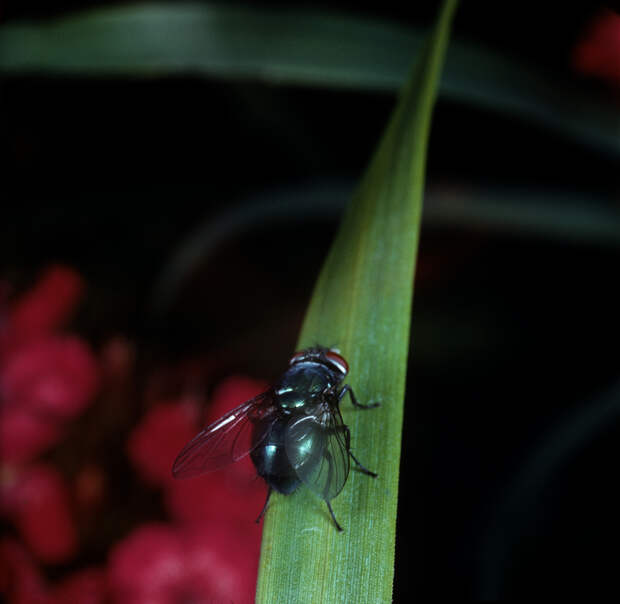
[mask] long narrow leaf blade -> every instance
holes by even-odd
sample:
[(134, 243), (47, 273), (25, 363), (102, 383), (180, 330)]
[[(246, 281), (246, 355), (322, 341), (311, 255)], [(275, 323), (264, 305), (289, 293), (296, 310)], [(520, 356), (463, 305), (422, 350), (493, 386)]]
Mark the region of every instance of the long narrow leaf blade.
[(357, 411), (343, 403), (343, 415), (352, 432), (352, 445), (359, 460), (380, 474), (376, 481), (354, 470), (341, 494), (333, 502), (334, 512), (346, 531), (339, 534), (332, 524), (325, 504), (304, 489), (289, 497), (274, 497), (265, 522), (257, 597), (258, 602), (390, 602), (392, 595), (399, 461), (414, 271), (421, 215), (426, 149), (432, 109), (456, 1), (446, 1), (434, 32), (407, 85), (380, 144), (361, 183), (350, 204), (316, 285), (300, 338), (300, 347), (316, 344), (338, 346), (351, 364), (350, 382), (361, 401), (381, 400), (381, 408)]
[[(308, 9), (285, 10), (186, 2), (166, 4), (146, 3), (93, 9), (39, 23), (14, 21), (0, 26), (0, 75), (47, 74), (148, 77), (181, 74), (203, 74), (211, 77), (256, 79), (277, 83), (392, 91), (401, 88), (412, 60), (422, 52), (424, 35), (421, 31), (394, 23), (367, 20), (356, 16), (332, 14)], [(562, 133), (578, 141), (615, 155), (620, 154), (620, 114), (614, 104), (557, 77), (498, 53), (455, 40), (449, 50), (439, 92), (446, 97), (525, 118)]]

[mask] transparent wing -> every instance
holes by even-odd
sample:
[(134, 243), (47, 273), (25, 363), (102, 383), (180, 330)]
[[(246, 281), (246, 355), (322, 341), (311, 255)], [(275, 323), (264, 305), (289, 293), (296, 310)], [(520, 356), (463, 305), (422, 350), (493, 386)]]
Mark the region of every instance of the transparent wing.
[(175, 478), (187, 478), (215, 470), (241, 459), (257, 447), (268, 432), (265, 428), (275, 419), (275, 407), (273, 401), (273, 394), (271, 389), (238, 406), (204, 429), (186, 445), (174, 462), (172, 472)]
[(344, 486), (350, 470), (349, 449), (349, 431), (343, 422), (339, 409), (326, 407), (319, 415), (312, 415), (293, 419), (287, 427), (285, 439), (285, 449), (288, 459), (297, 475), (308, 487), (327, 502), (337, 496)]

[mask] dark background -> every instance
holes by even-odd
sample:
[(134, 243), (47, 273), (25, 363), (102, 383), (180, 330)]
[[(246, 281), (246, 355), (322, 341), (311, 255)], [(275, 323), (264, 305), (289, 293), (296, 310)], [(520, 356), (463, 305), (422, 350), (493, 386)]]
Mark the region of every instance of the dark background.
[[(74, 266), (87, 278), (90, 294), (78, 326), (96, 343), (114, 331), (130, 335), (153, 363), (224, 351), (222, 372), (235, 370), (270, 379), (277, 375), (293, 347), (312, 285), (337, 224), (337, 210), (310, 213), (303, 194), (315, 188), (338, 209), (345, 201), (342, 194), (360, 176), (393, 106), (393, 95), (181, 77), (146, 80), (31, 77), (4, 78), (1, 98), (3, 219), (0, 223), (0, 274), (24, 290), (45, 264), (58, 261)], [(399, 515), (395, 599), (486, 598), (533, 595), (561, 596), (617, 593), (617, 544), (620, 539), (617, 484), (620, 428), (618, 246), (595, 241), (584, 242), (431, 223), (423, 227), (414, 304), (411, 358), (408, 378)], [(470, 185), (603, 196), (618, 211), (618, 159), (524, 120), (440, 98), (435, 111), (428, 160), (428, 185)], [(601, 8), (593, 3), (563, 4), (561, 11), (539, 3), (462, 3), (455, 24), (454, 35), (522, 59), (598, 93), (618, 98), (605, 84), (576, 75), (571, 68), (570, 53), (589, 19)], [(260, 204), (256, 195), (291, 200), (287, 218), (275, 222), (267, 209), (250, 227), (227, 230), (164, 307), (154, 310), (154, 291), (168, 261), (198, 225), (217, 229), (223, 213), (240, 204)], [(435, 16), (436, 3), (419, 3), (408, 9), (367, 2), (330, 4), (328, 8), (424, 26)], [(47, 18), (94, 3), (25, 2), (6, 4), (3, 18)]]

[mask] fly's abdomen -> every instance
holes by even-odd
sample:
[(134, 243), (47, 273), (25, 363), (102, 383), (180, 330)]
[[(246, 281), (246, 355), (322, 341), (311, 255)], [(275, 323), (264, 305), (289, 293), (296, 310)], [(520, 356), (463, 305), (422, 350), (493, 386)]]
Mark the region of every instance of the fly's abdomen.
[(258, 473), (268, 484), (273, 489), (283, 494), (290, 494), (298, 488), (300, 482), (286, 455), (284, 444), (284, 433), (287, 425), (287, 421), (277, 421), (271, 428), (270, 432), (260, 446), (251, 452), (251, 457)]

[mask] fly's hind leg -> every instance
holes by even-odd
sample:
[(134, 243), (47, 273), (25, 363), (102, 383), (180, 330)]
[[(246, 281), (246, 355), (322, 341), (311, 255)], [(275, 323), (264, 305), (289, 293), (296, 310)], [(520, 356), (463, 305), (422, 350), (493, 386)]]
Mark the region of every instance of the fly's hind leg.
[(354, 394), (353, 390), (351, 386), (347, 384), (343, 386), (338, 395), (338, 401), (339, 403), (348, 392), (353, 405), (358, 408), (367, 409), (378, 407), (381, 404), (378, 402), (374, 402), (367, 404), (362, 404), (358, 402)]
[(343, 529), (337, 521), (331, 505), (329, 501), (326, 500), (326, 504), (328, 508), (334, 523), (338, 531), (342, 533)]
[(256, 519), (256, 524), (259, 524), (260, 521), (263, 517), (268, 507), (268, 503), (272, 492), (272, 488), (270, 487), (269, 487), (265, 502), (263, 507), (259, 515)]

